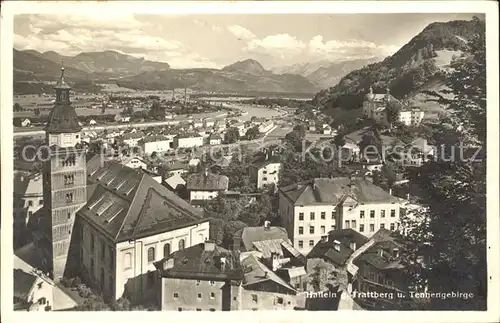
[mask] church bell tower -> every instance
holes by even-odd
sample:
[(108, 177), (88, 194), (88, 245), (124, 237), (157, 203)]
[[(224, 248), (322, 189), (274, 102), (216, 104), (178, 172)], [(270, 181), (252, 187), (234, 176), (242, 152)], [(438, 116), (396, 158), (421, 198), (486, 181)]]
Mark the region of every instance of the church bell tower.
[(78, 259), (78, 248), (74, 248), (73, 228), (77, 211), (86, 204), (86, 161), (85, 152), (81, 144), (81, 128), (75, 109), (71, 106), (70, 95), (71, 87), (66, 83), (63, 66), (61, 70), (61, 75), (55, 87), (56, 97), (54, 106), (50, 112), (45, 130), (46, 134), (47, 153), (44, 157), (43, 184), (44, 205), (45, 209), (43, 221), (40, 225), (43, 236), (41, 245), (42, 253), (42, 263), (45, 269), (56, 281), (76, 269), (70, 266), (79, 263), (71, 259)]

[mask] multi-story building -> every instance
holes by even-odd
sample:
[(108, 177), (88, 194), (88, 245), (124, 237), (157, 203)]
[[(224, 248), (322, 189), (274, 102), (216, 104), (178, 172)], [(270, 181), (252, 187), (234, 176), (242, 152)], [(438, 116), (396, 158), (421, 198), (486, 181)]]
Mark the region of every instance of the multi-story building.
[(199, 147), (203, 146), (204, 142), (204, 137), (196, 133), (191, 133), (193, 134), (179, 134), (179, 135), (175, 137), (175, 141), (174, 146), (176, 148), (190, 148)]
[(249, 167), (249, 172), (252, 182), (256, 183), (257, 189), (262, 189), (265, 185), (278, 184), (281, 165), (279, 158), (268, 154), (265, 160), (256, 161)]
[(148, 136), (139, 141), (139, 145), (142, 149), (141, 153), (146, 155), (150, 155), (154, 152), (160, 153), (161, 152), (166, 152), (174, 148), (174, 139), (170, 136), (158, 135), (156, 136)]
[(53, 300), (54, 296), (53, 287), (54, 289), (54, 283), (49, 278), (44, 276), (41, 272), (26, 272), (21, 269), (14, 269), (13, 285), (14, 310), (19, 311), (48, 311), (52, 310), (54, 304)]
[(226, 192), (228, 189), (229, 179), (227, 176), (210, 173), (206, 170), (202, 173), (193, 174), (188, 177), (186, 186), (189, 193), (190, 198), (190, 202), (197, 201), (204, 201), (213, 199), (218, 196), (222, 192)]
[(286, 229), (293, 244), (302, 253), (307, 254), (327, 232), (336, 229), (346, 229), (351, 228), (368, 237), (372, 235), (380, 228), (387, 228), (395, 231), (398, 227), (400, 212), (400, 200), (379, 187), (364, 179), (353, 177), (342, 177), (340, 178), (320, 178), (279, 188), (279, 213), (281, 220), (281, 225)]
[(241, 309), (242, 297), (241, 283), (244, 278), (243, 268), (240, 262), (239, 253), (222, 248), (211, 241), (204, 242), (176, 252), (156, 263), (159, 279), (157, 295), (161, 310), (166, 311), (170, 310), (181, 311), (227, 311)]
[(138, 156), (129, 156), (131, 157), (127, 157), (121, 160), (121, 164), (127, 167), (132, 168), (147, 169), (148, 167), (148, 165), (146, 161), (140, 157)]
[(364, 116), (381, 123), (383, 122), (387, 122), (387, 114), (386, 109), (389, 104), (397, 104), (400, 110), (398, 117), (398, 121), (408, 126), (416, 126), (420, 124), (424, 117), (425, 113), (418, 108), (410, 108), (402, 102), (391, 95), (388, 88), (385, 94), (374, 94), (371, 86), (369, 92), (366, 96), (362, 108)]

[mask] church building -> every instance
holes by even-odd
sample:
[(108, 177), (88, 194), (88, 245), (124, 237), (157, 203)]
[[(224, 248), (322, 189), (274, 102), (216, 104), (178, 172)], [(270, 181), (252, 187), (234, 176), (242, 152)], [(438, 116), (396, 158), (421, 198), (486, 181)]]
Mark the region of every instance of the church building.
[(102, 292), (105, 296), (117, 299), (124, 296), (134, 299), (156, 298), (152, 286), (155, 282), (155, 268), (153, 263), (177, 251), (205, 241), (209, 234), (209, 219), (203, 217), (200, 211), (190, 205), (140, 170), (127, 167), (115, 161), (105, 160), (104, 156), (96, 155), (87, 160), (88, 155), (81, 143), (81, 129), (75, 109), (71, 106), (70, 95), (71, 86), (65, 81), (64, 67), (56, 87), (56, 100), (45, 129), (48, 148), (43, 155), (44, 164), (43, 185), (44, 207), (35, 241), (44, 271), (57, 281), (64, 277), (80, 277), (90, 286)]

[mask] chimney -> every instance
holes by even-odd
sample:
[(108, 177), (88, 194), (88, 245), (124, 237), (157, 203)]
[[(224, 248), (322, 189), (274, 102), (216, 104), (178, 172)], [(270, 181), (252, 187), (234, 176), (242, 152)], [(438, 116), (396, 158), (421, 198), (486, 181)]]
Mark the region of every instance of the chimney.
[(266, 220), (264, 223), (264, 228), (265, 230), (269, 230), (270, 228), (270, 221)]
[(220, 260), (220, 269), (223, 273), (225, 271), (226, 263), (226, 259), (225, 257), (221, 257)]
[(273, 272), (277, 270), (282, 266), (279, 265), (281, 265), (279, 261), (279, 257), (277, 253), (272, 252), (271, 255), (271, 263)]
[(214, 242), (210, 240), (206, 240), (205, 242), (204, 240), (204, 251), (214, 251), (215, 249), (215, 242)]
[(354, 251), (356, 250), (356, 243), (354, 242), (350, 242), (350, 249)]
[(334, 240), (334, 250), (337, 250), (335, 251), (340, 252), (340, 242), (338, 240)]

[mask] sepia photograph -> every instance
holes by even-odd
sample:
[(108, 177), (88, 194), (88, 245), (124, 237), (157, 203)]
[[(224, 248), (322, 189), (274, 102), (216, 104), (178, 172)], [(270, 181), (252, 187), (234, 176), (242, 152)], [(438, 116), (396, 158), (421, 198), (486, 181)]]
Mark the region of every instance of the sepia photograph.
[[(172, 312), (287, 311), (282, 318), (323, 311), (411, 311), (410, 315), (436, 311), (498, 312), (498, 83), (490, 89), (491, 80), (498, 82), (498, 3), (471, 8), (449, 5), (433, 8), (430, 0), (425, 11), (395, 10), (359, 12), (359, 3), (324, 12), (266, 12), (266, 3), (213, 3), (214, 12), (198, 10), (181, 12), (182, 4), (152, 3), (147, 12), (102, 2), (66, 5), (39, 2), (40, 12), (26, 9), (12, 15), (9, 40), (2, 41), (2, 86), (2, 313), (12, 312), (8, 323), (20, 312), (168, 311)], [(261, 5), (262, 11), (247, 13), (244, 8)]]

